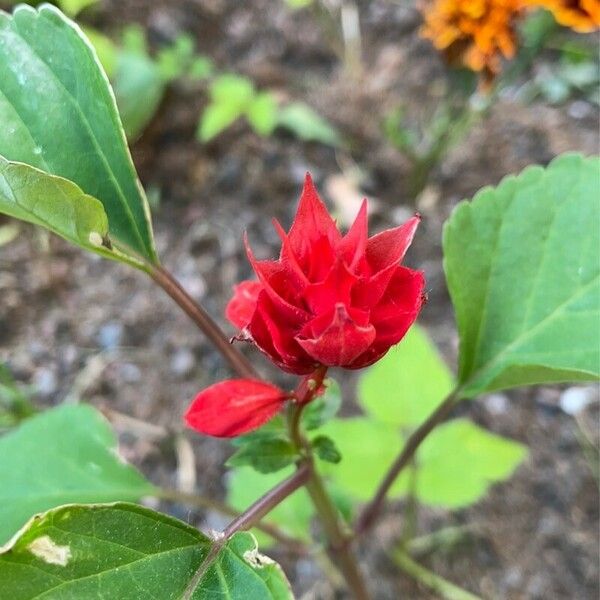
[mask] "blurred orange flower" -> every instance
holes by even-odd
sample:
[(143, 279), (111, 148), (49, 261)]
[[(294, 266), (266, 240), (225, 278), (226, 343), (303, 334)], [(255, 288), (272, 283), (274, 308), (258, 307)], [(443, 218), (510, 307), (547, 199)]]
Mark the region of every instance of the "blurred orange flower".
[(563, 26), (569, 27), (578, 32), (585, 33), (594, 31), (600, 27), (600, 0), (525, 0), (525, 5), (533, 7), (541, 7), (551, 11), (556, 21)]
[(512, 58), (516, 51), (517, 39), (516, 24), (521, 13), (524, 0), (426, 0), (421, 7), (424, 18), (424, 23), (420, 35), (431, 40), (436, 48), (443, 52), (450, 64), (462, 65), (481, 73), (488, 84), (501, 70), (502, 58)]

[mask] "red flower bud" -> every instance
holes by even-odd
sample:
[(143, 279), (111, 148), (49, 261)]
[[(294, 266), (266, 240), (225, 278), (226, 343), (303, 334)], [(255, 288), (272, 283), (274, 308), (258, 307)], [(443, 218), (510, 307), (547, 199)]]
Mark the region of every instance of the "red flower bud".
[(246, 281), (236, 286), (234, 295), (226, 308), (226, 315), (233, 324), (242, 329), (241, 337), (253, 341), (273, 362), (286, 371), (297, 374), (308, 374), (321, 365), (358, 369), (372, 364), (384, 355), (390, 347), (398, 343), (415, 320), (423, 303), (424, 273), (399, 265), (412, 241), (420, 219), (418, 215), (398, 227), (368, 238), (367, 225), (367, 204), (365, 199), (354, 223), (346, 235), (342, 236), (318, 195), (308, 173), (295, 219), (288, 234), (275, 220), (274, 225), (282, 241), (279, 260), (256, 260), (246, 241), (248, 256), (259, 281)]
[(262, 381), (246, 379), (238, 379), (220, 382), (209, 387), (198, 394), (187, 410), (184, 418), (189, 427), (201, 433), (218, 437), (234, 437), (258, 428), (269, 420), (279, 411), (283, 404), (290, 396), (278, 387)]

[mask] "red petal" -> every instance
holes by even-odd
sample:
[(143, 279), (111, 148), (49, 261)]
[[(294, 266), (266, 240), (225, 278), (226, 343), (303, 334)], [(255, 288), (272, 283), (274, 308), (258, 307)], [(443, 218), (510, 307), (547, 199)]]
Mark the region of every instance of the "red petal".
[(376, 330), (377, 334), (373, 343), (363, 355), (357, 357), (349, 368), (355, 369), (367, 366), (375, 362), (387, 352), (390, 347), (398, 343), (404, 336), (417, 317), (423, 304), (424, 277), (422, 271), (416, 271), (400, 266), (396, 271), (389, 286), (380, 302), (370, 313), (370, 320)]
[[(339, 302), (330, 314), (317, 317), (305, 326), (300, 336), (295, 337), (297, 341), (308, 354), (321, 364), (328, 366), (346, 366), (367, 350), (375, 338), (376, 334), (375, 328), (369, 324), (360, 325), (353, 319), (344, 305)], [(314, 337), (305, 336), (312, 330)]]
[(357, 282), (358, 278), (352, 273), (348, 269), (344, 261), (338, 259), (331, 269), (326, 278), (321, 282), (308, 285), (304, 292), (304, 298), (310, 310), (315, 314), (321, 314), (325, 312), (330, 312), (333, 307), (339, 303), (346, 305), (350, 305), (350, 296), (353, 285)]
[(416, 215), (405, 223), (397, 228), (386, 230), (370, 238), (367, 243), (366, 254), (368, 263), (374, 272), (379, 271), (391, 265), (400, 263), (413, 239), (415, 232), (420, 221), (420, 216)]
[(259, 281), (246, 280), (235, 286), (233, 296), (227, 305), (225, 312), (227, 319), (234, 325), (240, 329), (245, 328), (250, 321), (255, 310), (259, 292), (264, 288)]
[(290, 229), (288, 237), (292, 248), (299, 260), (300, 264), (303, 264), (303, 257), (311, 248), (315, 241), (322, 237), (327, 237), (332, 245), (338, 242), (341, 237), (335, 222), (331, 217), (326, 207), (319, 197), (309, 173), (307, 174), (294, 221)]
[(362, 203), (361, 207), (353, 224), (347, 233), (341, 240), (337, 249), (339, 254), (345, 261), (350, 269), (354, 269), (365, 255), (368, 237), (367, 202), (366, 197)]
[(308, 356), (298, 344), (294, 338), (298, 327), (291, 327), (289, 322), (273, 303), (264, 290), (259, 296), (257, 308), (249, 325), (248, 329), (256, 346), (271, 360), (278, 366), (286, 371), (297, 374), (307, 374), (315, 369), (315, 361)]
[(262, 381), (246, 379), (239, 379), (220, 382), (209, 387), (199, 393), (188, 408), (184, 417), (188, 426), (201, 433), (218, 437), (234, 437), (258, 428), (274, 416), (289, 396), (284, 391), (273, 385)]
[(304, 282), (299, 282), (292, 269), (287, 269), (286, 266), (278, 261), (260, 261), (256, 260), (250, 247), (246, 235), (245, 242), (247, 255), (249, 260), (265, 291), (273, 302), (284, 312), (287, 318), (293, 321), (305, 320), (307, 316), (305, 311), (291, 302), (299, 299), (294, 297), (300, 292), (304, 285)]

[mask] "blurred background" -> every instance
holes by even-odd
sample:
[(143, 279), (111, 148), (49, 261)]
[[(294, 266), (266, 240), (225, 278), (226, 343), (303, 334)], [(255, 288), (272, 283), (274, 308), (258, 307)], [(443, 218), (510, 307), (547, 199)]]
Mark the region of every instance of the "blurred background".
[[(442, 41), (446, 14), (436, 2), (323, 0), (65, 0), (58, 5), (86, 29), (112, 82), (138, 170), (151, 201), (159, 255), (188, 291), (233, 335), (222, 314), (234, 283), (251, 275), (241, 239), (246, 230), (258, 257), (274, 256), (278, 241), (270, 220), (276, 216), (287, 229), (307, 170), (343, 228), (351, 222), (363, 197), (368, 196), (372, 231), (401, 223), (418, 210), (424, 221), (405, 262), (426, 272), (429, 302), (419, 318), (451, 367), (456, 363), (457, 337), (441, 263), (442, 224), (459, 201), (532, 163), (543, 164), (569, 149), (589, 154), (598, 152), (598, 37), (584, 23), (560, 24), (561, 13), (511, 9), (502, 24), (515, 47), (514, 57), (498, 51), (477, 66), (464, 53), (469, 40)], [(122, 454), (156, 483), (223, 499), (228, 492), (223, 464), (232, 448), (222, 441), (183, 434), (181, 416), (194, 393), (229, 374), (226, 366), (170, 300), (141, 273), (81, 252), (43, 231), (0, 217), (0, 427), (19, 417), (6, 408), (17, 395), (35, 408), (83, 398), (101, 408), (119, 431)], [(480, 425), (529, 446), (529, 455), (510, 480), (496, 485), (478, 502), (454, 510), (433, 506), (420, 507), (415, 527), (420, 535), (451, 525), (448, 536), (422, 549), (419, 561), (429, 569), (485, 598), (593, 599), (598, 597), (598, 389), (592, 386), (534, 388), (490, 395), (461, 409)], [(406, 502), (399, 501), (381, 521), (361, 556), (380, 598), (437, 598), (414, 578), (402, 573), (389, 555), (401, 534)], [(324, 580), (318, 562), (274, 548), (269, 552), (282, 563), (300, 598), (331, 598), (333, 589)], [(161, 507), (206, 529), (222, 527), (226, 520), (215, 511), (184, 509), (174, 502)], [(344, 414), (355, 414), (355, 375), (343, 374), (339, 381), (345, 393)], [(264, 372), (271, 367), (255, 352), (252, 356)]]

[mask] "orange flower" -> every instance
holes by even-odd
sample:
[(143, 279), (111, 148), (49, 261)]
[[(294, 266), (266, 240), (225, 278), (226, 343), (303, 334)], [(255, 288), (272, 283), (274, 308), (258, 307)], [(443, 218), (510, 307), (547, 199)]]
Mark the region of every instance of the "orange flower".
[(551, 11), (556, 21), (560, 24), (581, 33), (588, 33), (600, 28), (600, 0), (526, 0), (525, 5), (533, 7), (541, 7)]
[(421, 6), (425, 22), (421, 30), (421, 35), (431, 40), (436, 48), (443, 52), (447, 60), (451, 63), (465, 66), (472, 70), (480, 72), (488, 83), (498, 74), (501, 68), (502, 58), (512, 58), (516, 51), (517, 37), (516, 26), (522, 5), (522, 0), (428, 0)]

